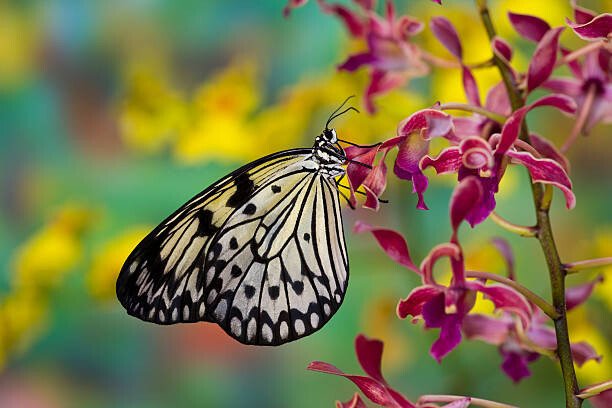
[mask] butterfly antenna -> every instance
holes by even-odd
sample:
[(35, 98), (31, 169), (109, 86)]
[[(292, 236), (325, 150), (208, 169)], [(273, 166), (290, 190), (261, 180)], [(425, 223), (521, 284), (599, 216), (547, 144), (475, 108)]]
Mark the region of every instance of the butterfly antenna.
[(350, 95), (352, 96), (347, 97), (339, 107), (330, 114), (330, 116), (327, 121), (324, 129), (328, 129), (330, 124), (333, 119), (349, 111), (349, 110), (353, 110), (359, 113), (359, 112), (356, 108), (352, 107), (350, 107), (341, 112), (341, 113), (337, 114), (351, 98), (355, 97), (355, 95)]
[(361, 148), (372, 148), (378, 146), (382, 144), (382, 142), (370, 145), (360, 145), (355, 143), (340, 139), (338, 139), (338, 141), (349, 145)]

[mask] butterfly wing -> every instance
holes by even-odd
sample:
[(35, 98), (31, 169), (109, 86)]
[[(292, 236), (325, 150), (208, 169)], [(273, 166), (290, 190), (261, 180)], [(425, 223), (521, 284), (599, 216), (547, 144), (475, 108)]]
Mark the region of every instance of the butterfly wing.
[(243, 343), (261, 345), (278, 345), (306, 336), (320, 329), (338, 309), (344, 297), (348, 281), (348, 262), (341, 218), (338, 191), (328, 178), (305, 167), (300, 171), (286, 171), (264, 185), (239, 209), (227, 221), (214, 239), (213, 248), (208, 254), (211, 267), (207, 270), (206, 278), (208, 290), (206, 302), (211, 317), (231, 336)]
[(312, 149), (294, 149), (273, 154), (243, 166), (215, 183), (194, 197), (166, 219), (140, 242), (127, 259), (122, 268), (116, 284), (117, 297), (130, 314), (144, 320), (162, 324), (208, 320), (204, 296), (207, 291), (204, 280), (205, 266), (205, 256), (221, 227), (236, 210), (243, 207), (259, 187), (278, 173), (303, 161), (311, 154)]

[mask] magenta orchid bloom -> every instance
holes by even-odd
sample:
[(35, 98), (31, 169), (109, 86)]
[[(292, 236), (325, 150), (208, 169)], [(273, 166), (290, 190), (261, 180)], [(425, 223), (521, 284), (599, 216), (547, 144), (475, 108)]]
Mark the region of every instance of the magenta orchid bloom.
[[(391, 408), (466, 408), (472, 403), (472, 398), (459, 396), (422, 396), (415, 404), (387, 383), (382, 374), (381, 367), (383, 349), (384, 345), (382, 341), (375, 339), (370, 339), (360, 333), (355, 340), (355, 348), (358, 361), (367, 376), (347, 374), (331, 364), (319, 361), (315, 361), (309, 364), (308, 369), (314, 371), (345, 377), (354, 383), (370, 401), (382, 407)], [(336, 408), (367, 408), (359, 394), (355, 393), (348, 402), (336, 402)], [(440, 407), (439, 401), (450, 402)]]
[(368, 47), (367, 51), (352, 55), (337, 68), (351, 72), (363, 66), (370, 66), (370, 82), (366, 90), (364, 98), (364, 104), (368, 112), (372, 113), (376, 110), (373, 101), (374, 97), (401, 86), (413, 77), (422, 76), (429, 72), (429, 66), (423, 62), (420, 49), (414, 44), (410, 42), (411, 37), (419, 33), (423, 28), (423, 24), (414, 18), (407, 16), (396, 17), (395, 10), (392, 2), (386, 1), (386, 14), (384, 18), (378, 15), (372, 10), (374, 2), (357, 2), (361, 7), (362, 17), (339, 6), (326, 5), (323, 9), (333, 13), (343, 19), (351, 34), (355, 37), (365, 38)]
[[(363, 335), (358, 335), (355, 340), (355, 348), (358, 361), (365, 372), (368, 376), (352, 375), (346, 374), (334, 366), (324, 362), (316, 361), (309, 364), (308, 369), (314, 371), (341, 376), (346, 378), (353, 382), (363, 393), (369, 400), (381, 406), (391, 408), (416, 408), (415, 404), (411, 402), (403, 395), (388, 385), (381, 372), (381, 366), (383, 347), (383, 342), (379, 340), (369, 339)], [(351, 401), (356, 401), (353, 406), (359, 407), (360, 398), (355, 398)], [(348, 404), (343, 406), (350, 406), (350, 400)]]
[(398, 125), (397, 136), (377, 145), (369, 147), (350, 147), (346, 148), (347, 158), (358, 161), (372, 166), (376, 156), (381, 151), (382, 157), (378, 165), (371, 170), (365, 167), (350, 163), (346, 172), (352, 188), (356, 189), (363, 185), (370, 198), (372, 204), (369, 208), (374, 208), (374, 198), (379, 196), (386, 185), (386, 168), (384, 161), (389, 151), (394, 148), (398, 147), (398, 153), (394, 163), (393, 171), (398, 178), (413, 182), (413, 192), (418, 195), (417, 209), (427, 209), (423, 195), (428, 185), (428, 180), (419, 167), (419, 161), (428, 153), (430, 140), (435, 137), (448, 136), (452, 131), (452, 118), (447, 114), (436, 109), (424, 109), (413, 114)]
[[(413, 321), (419, 318), (424, 319), (426, 328), (440, 328), (440, 335), (437, 341), (433, 344), (430, 352), (438, 362), (461, 342), (461, 323), (474, 305), (476, 292), (480, 292), (493, 302), (496, 308), (514, 313), (526, 322), (532, 312), (529, 303), (515, 290), (502, 284), (485, 285), (478, 281), (466, 280), (462, 251), (457, 239), (457, 232), (460, 224), (479, 204), (482, 199), (482, 189), (478, 181), (473, 177), (468, 177), (459, 184), (453, 195), (450, 214), (453, 231), (451, 242), (435, 246), (417, 269), (413, 264), (404, 238), (396, 231), (372, 227), (362, 223), (356, 225), (356, 232), (371, 232), (377, 240), (382, 249), (395, 261), (420, 274), (424, 285), (416, 288), (404, 299), (399, 302), (397, 309), (398, 317), (403, 318), (413, 315)], [(453, 277), (449, 286), (445, 286), (436, 282), (433, 276), (433, 268), (436, 262), (443, 257), (449, 257), (451, 264)]]
[[(521, 165), (527, 168), (532, 177), (533, 182), (551, 184), (561, 189), (565, 196), (567, 208), (572, 209), (575, 205), (575, 197), (572, 191), (572, 185), (563, 165), (552, 159), (535, 156), (533, 152), (517, 150), (514, 145), (517, 141), (524, 116), (532, 109), (541, 106), (553, 106), (560, 110), (567, 112), (573, 112), (575, 108), (573, 101), (563, 95), (550, 95), (540, 99), (533, 103), (518, 110), (511, 115), (502, 128), (501, 134), (490, 137), (488, 141), (478, 136), (463, 137), (459, 144), (445, 149), (435, 158), (424, 156), (421, 160), (419, 165), (422, 170), (432, 166), (438, 174), (456, 172), (460, 181), (469, 176), (474, 177), (479, 181), (484, 195), (480, 207), (475, 209), (467, 218), (468, 222), (473, 226), (485, 220), (494, 209), (496, 204), (495, 197), (507, 162)], [(548, 143), (539, 143), (543, 146), (552, 147)], [(554, 154), (554, 149), (550, 148), (549, 155)]]
[[(467, 339), (477, 339), (497, 346), (503, 359), (501, 366), (504, 373), (516, 383), (531, 375), (528, 364), (538, 359), (543, 351), (554, 352), (556, 348), (556, 336), (553, 328), (545, 323), (550, 320), (538, 309), (532, 305), (533, 312), (529, 316), (528, 326), (524, 326), (522, 321), (518, 321), (506, 313), (498, 317), (479, 314), (473, 314), (466, 316), (461, 329)], [(602, 281), (599, 277), (594, 281), (570, 288), (566, 291), (567, 307), (568, 311), (581, 304), (588, 298), (596, 284)], [(577, 365), (581, 366), (589, 360), (594, 360), (599, 362), (601, 358), (589, 343), (583, 341), (571, 343), (571, 347), (573, 358)]]
[(612, 62), (612, 53), (604, 49), (600, 49), (586, 55), (584, 62), (574, 73), (575, 77), (557, 77), (549, 79), (544, 83), (544, 87), (558, 93), (564, 94), (574, 99), (578, 107), (577, 112), (577, 122), (576, 127), (585, 134), (589, 132), (596, 123), (612, 123), (612, 77), (610, 69)]

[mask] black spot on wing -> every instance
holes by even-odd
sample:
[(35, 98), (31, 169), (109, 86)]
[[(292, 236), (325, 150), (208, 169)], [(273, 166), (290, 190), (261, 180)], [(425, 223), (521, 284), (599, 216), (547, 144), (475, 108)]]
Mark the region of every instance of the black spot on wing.
[(277, 300), (280, 294), (280, 290), (279, 286), (272, 286), (268, 288), (268, 292), (271, 299), (272, 300)]
[(292, 287), (294, 291), (297, 295), (301, 295), (302, 294), (304, 289), (304, 285), (302, 281), (296, 281), (292, 283)]
[(228, 200), (226, 205), (229, 207), (238, 208), (245, 204), (253, 193), (255, 189), (255, 185), (253, 181), (249, 178), (249, 174), (245, 172), (239, 175), (234, 181), (236, 191), (232, 195)]
[(200, 209), (197, 215), (199, 223), (198, 228), (198, 236), (211, 236), (215, 234), (219, 229), (219, 228), (215, 226), (212, 222), (213, 212), (207, 209)]
[(272, 184), (271, 189), (273, 192), (274, 193), (279, 193), (281, 191), (281, 187), (277, 185), (273, 185)]
[(232, 267), (231, 272), (231, 276), (235, 278), (241, 276), (242, 274), (242, 270), (238, 265), (234, 264)]
[(238, 243), (235, 237), (232, 237), (230, 240), (229, 245), (231, 247), (229, 248), (234, 250), (238, 248)]
[(247, 215), (251, 215), (255, 213), (256, 209), (256, 207), (254, 204), (250, 203), (244, 208), (243, 213)]
[(245, 289), (245, 295), (247, 299), (252, 299), (255, 294), (256, 290), (254, 286), (248, 285), (246, 285), (244, 291)]

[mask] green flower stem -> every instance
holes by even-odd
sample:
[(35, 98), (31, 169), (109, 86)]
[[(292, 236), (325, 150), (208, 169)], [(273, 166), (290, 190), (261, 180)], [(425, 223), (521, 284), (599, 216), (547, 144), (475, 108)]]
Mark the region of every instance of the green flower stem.
[(599, 384), (594, 385), (586, 388), (582, 390), (580, 394), (576, 395), (580, 398), (585, 399), (598, 395), (603, 392), (607, 390), (612, 389), (612, 380), (608, 380)]
[(599, 258), (582, 261), (573, 262), (564, 264), (564, 269), (567, 274), (571, 274), (579, 272), (586, 269), (595, 268), (604, 266), (608, 266), (612, 265), (612, 257), (605, 257), (603, 258)]
[(537, 306), (549, 317), (554, 320), (559, 318), (560, 316), (553, 306), (544, 299), (516, 281), (510, 279), (499, 275), (487, 272), (471, 271), (466, 271), (466, 277), (481, 279), (485, 279), (498, 282), (510, 287), (511, 287), (521, 294), (530, 301)]
[(457, 110), (471, 112), (480, 114), (499, 123), (504, 123), (508, 119), (504, 116), (488, 110), (484, 108), (468, 104), (458, 103), (446, 103), (439, 106), (440, 110)]
[(489, 217), (493, 221), (501, 227), (508, 231), (512, 232), (524, 237), (532, 237), (536, 236), (537, 231), (535, 227), (529, 226), (524, 226), (512, 223), (499, 215), (495, 212), (492, 212)]
[[(466, 398), (467, 397), (462, 396), (450, 395), (424, 395), (419, 398), (418, 403), (419, 405), (429, 403), (439, 403), (452, 402)], [(470, 397), (471, 405), (478, 406), (485, 408), (518, 408), (518, 407), (511, 405), (501, 403), (479, 398)]]
[[(572, 358), (567, 320), (565, 297), (565, 268), (561, 262), (554, 238), (549, 215), (550, 197), (550, 192), (539, 183), (531, 183), (533, 199), (535, 207), (537, 223), (537, 238), (540, 243), (548, 267), (551, 285), (552, 303), (559, 317), (554, 320), (554, 324), (557, 342), (557, 352), (563, 376), (566, 404), (566, 408), (579, 408), (582, 404), (582, 399), (578, 398), (579, 389)], [(494, 55), (493, 60), (499, 71), (506, 88), (513, 110), (519, 109), (525, 104), (524, 98), (513, 79), (510, 71), (500, 58)], [(476, 0), (482, 22), (491, 41), (496, 34), (488, 9), (486, 0)], [(524, 121), (519, 138), (529, 144), (529, 134)]]

